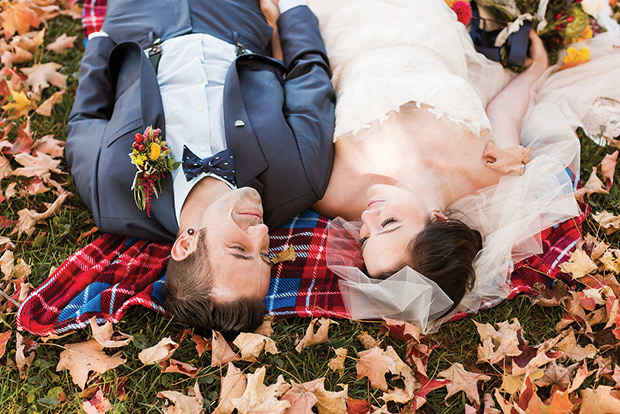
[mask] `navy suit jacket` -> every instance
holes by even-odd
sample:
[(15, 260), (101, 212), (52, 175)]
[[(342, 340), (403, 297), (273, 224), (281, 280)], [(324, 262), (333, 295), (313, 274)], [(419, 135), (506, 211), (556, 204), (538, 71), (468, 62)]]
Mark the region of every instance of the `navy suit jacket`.
[(278, 226), (311, 205), (323, 196), (328, 183), (333, 161), (334, 92), (330, 79), (329, 66), (315, 15), (306, 7), (299, 6), (282, 13), (278, 22), (284, 57), (283, 63), (267, 56), (272, 31), (263, 18), (257, 0), (110, 0), (103, 29), (110, 37), (96, 37), (89, 40), (83, 57), (77, 93), (67, 128), (66, 157), (80, 197), (93, 213), (97, 226), (103, 231), (159, 241), (174, 241), (178, 228), (174, 207), (171, 176), (162, 179), (162, 191), (157, 199), (153, 198), (151, 218), (136, 207), (131, 186), (136, 170), (128, 155), (136, 132), (141, 132), (149, 125), (162, 130), (165, 139), (165, 120), (155, 69), (143, 52), (158, 38), (162, 40), (194, 32), (207, 33), (230, 42), (237, 42), (253, 52), (239, 56), (230, 66), (224, 89), (224, 118), (227, 146), (235, 152), (237, 185), (256, 188), (262, 194), (265, 222), (271, 228)]

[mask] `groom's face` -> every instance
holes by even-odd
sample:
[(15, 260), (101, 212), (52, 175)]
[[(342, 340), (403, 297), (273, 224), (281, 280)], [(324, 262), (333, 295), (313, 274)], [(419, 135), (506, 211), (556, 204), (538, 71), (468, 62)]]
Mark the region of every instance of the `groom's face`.
[(229, 302), (243, 297), (264, 298), (269, 286), (271, 263), (268, 256), (269, 239), (267, 226), (263, 222), (263, 211), (260, 195), (252, 188), (245, 187), (230, 192), (213, 203), (207, 208), (201, 222), (201, 227), (206, 227), (206, 248), (209, 252), (206, 256), (210, 266), (212, 281), (212, 293), (214, 300), (222, 302)]

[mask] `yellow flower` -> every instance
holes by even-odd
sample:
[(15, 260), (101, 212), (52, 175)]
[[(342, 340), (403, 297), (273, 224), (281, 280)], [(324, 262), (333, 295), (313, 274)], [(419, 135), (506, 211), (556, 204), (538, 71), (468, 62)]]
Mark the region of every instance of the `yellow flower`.
[(134, 164), (140, 167), (143, 167), (146, 160), (146, 156), (143, 154), (133, 154), (135, 155), (130, 155), (130, 157)]
[(161, 151), (161, 146), (156, 143), (152, 143), (150, 147), (150, 151), (149, 158), (152, 160), (156, 160), (160, 157)]
[(567, 55), (564, 57), (563, 62), (562, 69), (573, 67), (589, 61), (590, 57), (590, 52), (589, 48), (580, 45), (579, 49), (572, 47), (567, 48)]

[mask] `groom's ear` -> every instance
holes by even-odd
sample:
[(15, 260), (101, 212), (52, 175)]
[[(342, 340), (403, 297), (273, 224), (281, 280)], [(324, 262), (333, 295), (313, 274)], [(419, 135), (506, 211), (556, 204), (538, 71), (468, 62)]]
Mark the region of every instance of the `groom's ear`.
[(446, 215), (440, 210), (438, 209), (434, 209), (431, 214), (432, 220), (435, 221), (441, 222), (442, 221), (447, 221), (448, 219)]
[(171, 257), (177, 262), (185, 260), (189, 255), (195, 251), (198, 244), (198, 238), (199, 232), (195, 232), (195, 234), (191, 235), (188, 232), (184, 232), (180, 235), (179, 235), (175, 241), (171, 250)]

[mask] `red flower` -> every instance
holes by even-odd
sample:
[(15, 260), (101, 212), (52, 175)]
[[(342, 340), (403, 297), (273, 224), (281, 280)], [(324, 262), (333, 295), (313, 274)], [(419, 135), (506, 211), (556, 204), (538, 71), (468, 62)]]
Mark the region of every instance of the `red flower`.
[(472, 15), (471, 7), (469, 3), (464, 1), (458, 1), (454, 4), (453, 9), (457, 16), (458, 21), (466, 25), (470, 22)]

